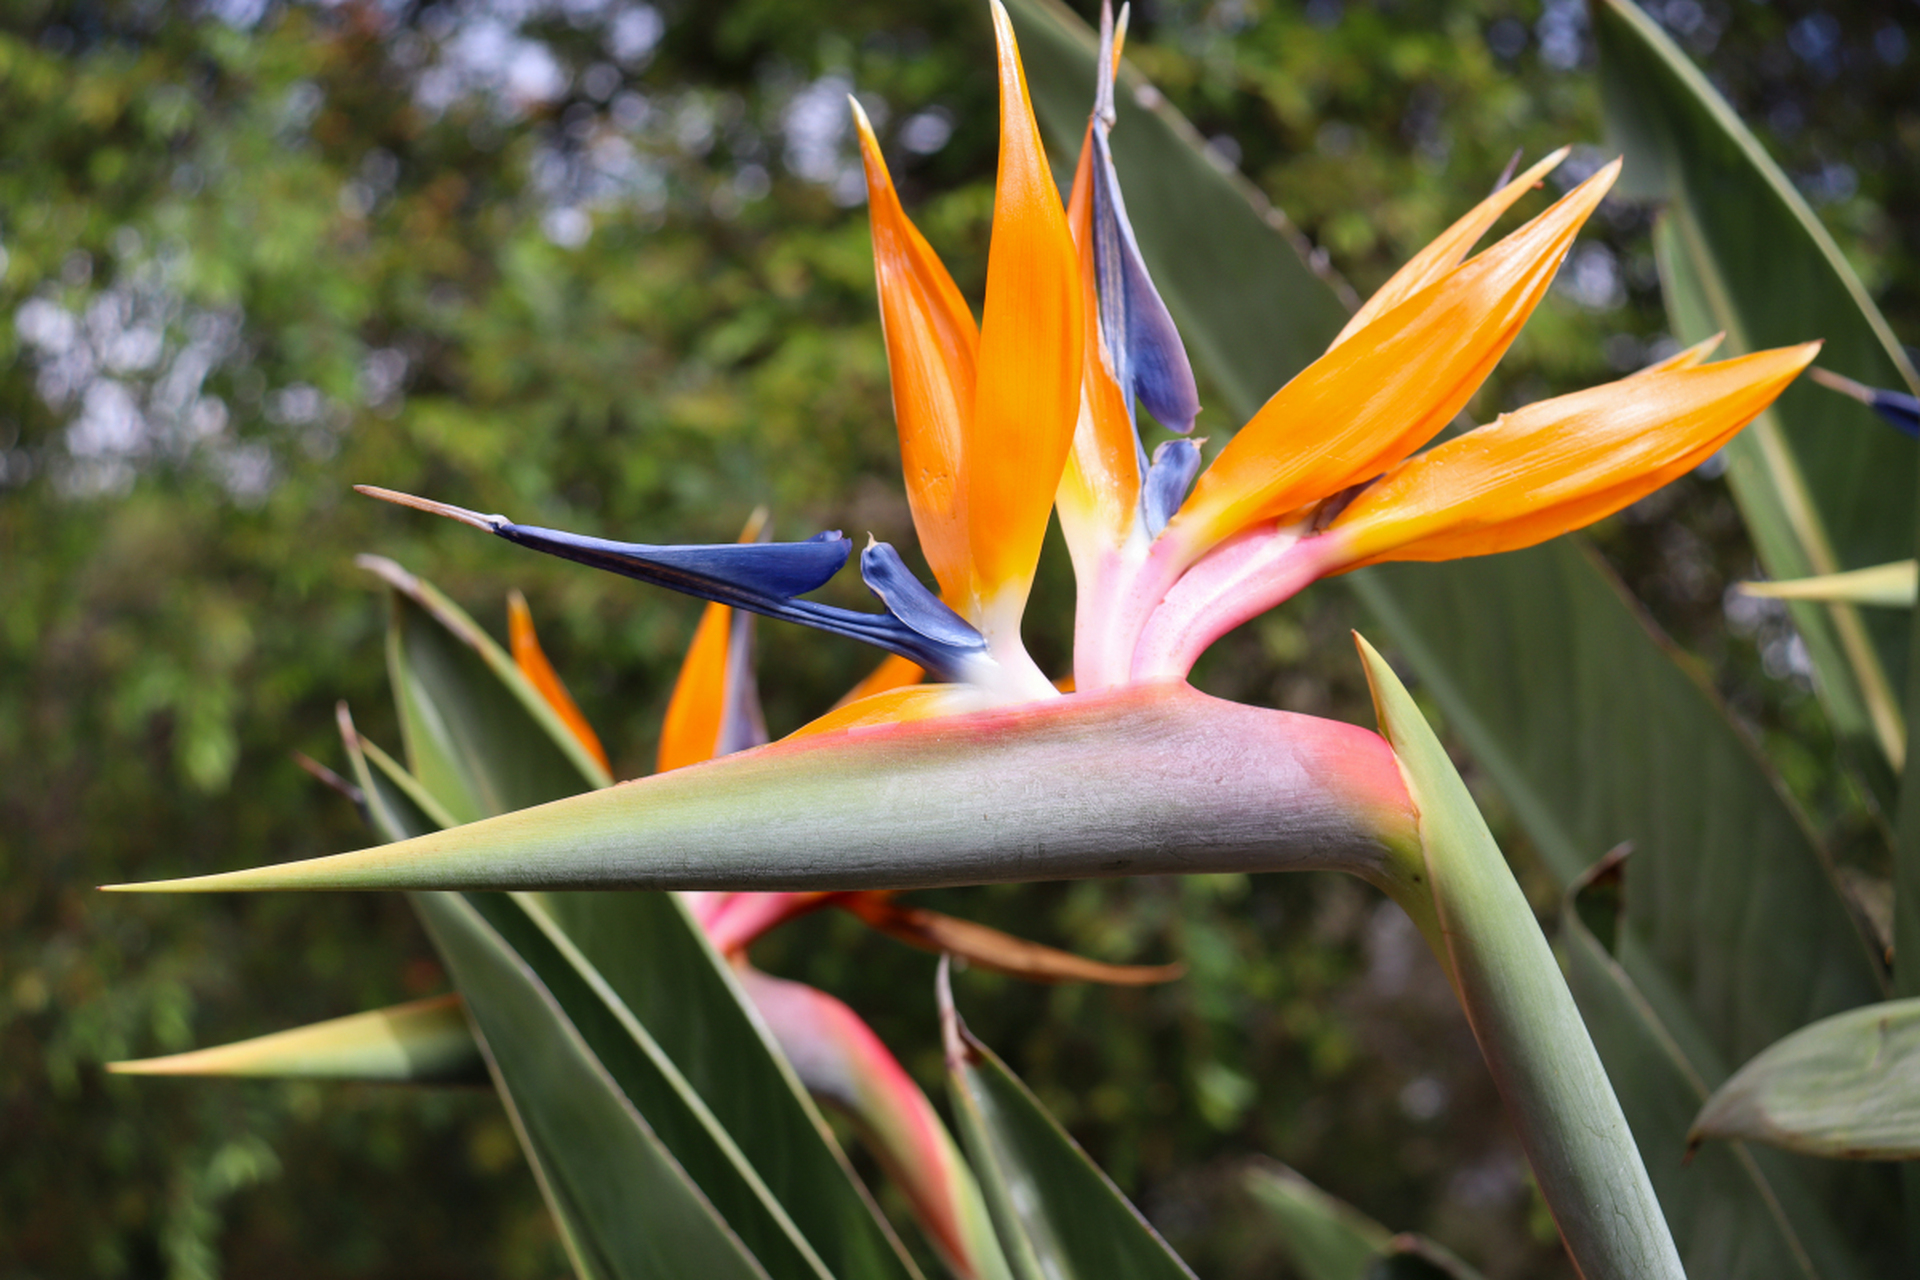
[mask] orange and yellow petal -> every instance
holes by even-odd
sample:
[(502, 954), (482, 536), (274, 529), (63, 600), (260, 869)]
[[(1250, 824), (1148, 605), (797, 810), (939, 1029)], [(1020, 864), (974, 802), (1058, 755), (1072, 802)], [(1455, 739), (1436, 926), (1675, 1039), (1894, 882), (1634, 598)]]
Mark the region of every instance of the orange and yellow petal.
[(1445, 277), (1464, 260), (1474, 246), (1521, 197), (1541, 184), (1542, 179), (1564, 160), (1570, 149), (1562, 147), (1540, 161), (1518, 177), (1505, 184), (1411, 258), (1356, 312), (1331, 345), (1338, 347), (1386, 312)]
[(975, 394), (977, 333), (973, 315), (934, 251), (904, 212), (865, 114), (856, 101), (852, 104), (866, 172), (878, 291), (906, 489), (920, 544), (945, 596), (961, 600), (971, 584), (966, 507), (966, 434)]
[(1263, 520), (1285, 516), (1383, 472), (1431, 438), (1466, 405), (1544, 295), (1574, 236), (1618, 176), (1619, 161), (1605, 167), (1540, 216), (1421, 292), (1394, 307), (1367, 327), (1366, 340), (1342, 343), (1279, 390), (1206, 470), (1168, 529), (1193, 555)]
[(871, 672), (854, 686), (834, 705), (837, 709), (873, 695), (922, 683), (926, 677), (926, 670), (906, 657), (890, 654)]
[(539, 643), (528, 605), (523, 595), (516, 590), (510, 593), (508, 599), (509, 648), (518, 669), (565, 725), (585, 750), (610, 774), (611, 768), (605, 749), (548, 659)]
[(675, 683), (662, 726), (655, 768), (659, 773), (715, 758), (726, 708), (727, 682), (733, 610), (721, 604), (706, 605)]
[(981, 693), (967, 686), (950, 684), (920, 684), (890, 689), (839, 705), (790, 734), (789, 740), (882, 725), (904, 723), (966, 713), (984, 705)]
[(1345, 569), (1388, 560), (1444, 560), (1522, 548), (1584, 526), (1617, 511), (1697, 466), (1767, 407), (1812, 360), (1820, 347), (1815, 343), (1763, 352), (1707, 365), (1668, 367), (1529, 406), (1408, 460), (1358, 496), (1331, 524), (1325, 537), (1339, 542)]
[(1017, 640), (1017, 627), (1079, 414), (1084, 316), (1077, 255), (1032, 111), (1011, 23), (996, 0), (992, 6), (997, 42), (1002, 126), (993, 230), (978, 354), (978, 378), (966, 442), (966, 515), (973, 576), (969, 598), (954, 603), (997, 644)]

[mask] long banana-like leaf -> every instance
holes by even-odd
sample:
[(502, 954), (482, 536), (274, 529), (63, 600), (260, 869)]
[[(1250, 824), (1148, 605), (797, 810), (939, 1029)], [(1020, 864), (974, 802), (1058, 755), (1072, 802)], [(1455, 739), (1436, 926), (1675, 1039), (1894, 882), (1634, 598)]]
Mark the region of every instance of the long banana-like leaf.
[(1244, 1185), (1266, 1211), (1290, 1260), (1305, 1280), (1481, 1280), (1478, 1272), (1449, 1251), (1420, 1236), (1404, 1233), (1397, 1235), (1348, 1204), (1328, 1194), (1291, 1168), (1265, 1161), (1248, 1169)]
[(1920, 999), (1905, 999), (1854, 1009), (1810, 1025), (1765, 1050), (1719, 1087), (1703, 1106), (1689, 1133), (1690, 1144), (1712, 1139), (1753, 1140), (1809, 1155), (1850, 1159), (1905, 1160), (1920, 1158)]
[(1591, 1280), (1683, 1278), (1680, 1259), (1639, 1151), (1584, 1023), (1532, 911), (1445, 750), (1390, 667), (1363, 639), (1357, 640), (1383, 732), (1391, 742), (1417, 810), (1427, 883), (1438, 928), (1428, 935), (1446, 966), (1541, 1189), (1576, 1266)]
[(306, 861), (142, 886), (161, 891), (312, 889), (673, 887), (742, 889), (895, 888), (1158, 873), (1341, 869), (1387, 885), (1414, 841), (1411, 812), (1390, 751), (1378, 736), (1356, 726), (1224, 702), (1180, 685), (1136, 687), (975, 714), (796, 739), (392, 845)]
[[(1689, 343), (1724, 330), (1729, 356), (1803, 340), (1824, 339), (1821, 366), (1872, 385), (1920, 388), (1911, 363), (1830, 235), (1785, 175), (1691, 61), (1632, 0), (1600, 0), (1592, 6), (1602, 93), (1610, 135), (1627, 158), (1622, 193), (1663, 202), (1657, 254), (1676, 336)], [(1728, 447), (1729, 478), (1769, 574), (1789, 579), (1882, 563), (1907, 554), (1915, 513), (1913, 445), (1875, 421), (1866, 409), (1810, 385), (1795, 386)], [(1840, 734), (1869, 741), (1898, 771), (1904, 754), (1903, 682), (1906, 629), (1895, 621), (1864, 619), (1846, 603), (1796, 608), (1829, 712)], [(1884, 800), (1891, 774), (1880, 767), (1872, 772)]]
[(988, 1192), (988, 1199), (1009, 1254), (1024, 1271), (1051, 1280), (1194, 1280), (1190, 1270), (997, 1056), (968, 1032), (953, 1006), (948, 964), (943, 960), (938, 979), (938, 994), (952, 1100), (963, 1138)]
[(1561, 939), (1571, 985), (1614, 1079), (1624, 1083), (1619, 1095), (1691, 1274), (1777, 1280), (1849, 1280), (1888, 1272), (1885, 1215), (1893, 1209), (1894, 1191), (1882, 1177), (1847, 1178), (1821, 1195), (1811, 1162), (1734, 1143), (1709, 1145), (1687, 1160), (1686, 1129), (1715, 1084), (1726, 1078), (1725, 1063), (1629, 922), (1632, 908), (1621, 891), (1618, 855), (1601, 861), (1573, 890), (1562, 916)]
[(457, 994), (449, 994), (320, 1022), (222, 1046), (148, 1059), (108, 1063), (108, 1070), (118, 1074), (290, 1078), (429, 1084), (485, 1084), (488, 1075)]
[(657, 1135), (538, 977), (465, 898), (456, 894), (421, 894), (415, 904), (463, 991), (501, 1094), (525, 1146), (538, 1155), (534, 1165), (553, 1204), (575, 1267), (582, 1277), (611, 1280), (646, 1277), (673, 1280), (695, 1275), (723, 1280), (773, 1280)]

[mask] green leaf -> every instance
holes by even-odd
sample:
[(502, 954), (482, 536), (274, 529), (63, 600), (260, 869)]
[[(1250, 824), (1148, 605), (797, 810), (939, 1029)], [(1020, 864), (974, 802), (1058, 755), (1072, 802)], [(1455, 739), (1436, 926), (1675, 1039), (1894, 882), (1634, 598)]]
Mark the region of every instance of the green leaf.
[[(572, 1028), (662, 1144), (772, 1277), (821, 1279), (830, 1273), (733, 1140), (659, 1044), (535, 898), (525, 895), (474, 894), (466, 900), (550, 996)], [(462, 988), (484, 1026), (494, 988), (470, 985), (467, 974), (459, 974)], [(644, 1217), (650, 1212), (644, 1200), (634, 1199), (628, 1211)], [(541, 1101), (518, 1095), (515, 1102), (523, 1111)]]
[(852, 1172), (836, 1140), (719, 957), (673, 895), (658, 893), (545, 895), (540, 906), (664, 1050), (837, 1276), (902, 1277), (913, 1274), (890, 1230)]
[(1826, 1167), (1849, 1175), (1824, 1190), (1811, 1175), (1823, 1170), (1812, 1162), (1734, 1143), (1704, 1148), (1689, 1162), (1684, 1135), (1692, 1118), (1725, 1071), (1712, 1046), (1628, 922), (1632, 910), (1621, 911), (1620, 853), (1600, 862), (1570, 893), (1560, 929), (1570, 986), (1599, 1045), (1691, 1274), (1752, 1280), (1844, 1280), (1885, 1273), (1886, 1223), (1894, 1193), (1879, 1169)]
[(449, 994), (325, 1021), (226, 1045), (157, 1058), (109, 1063), (108, 1070), (117, 1074), (294, 1078), (428, 1084), (484, 1084), (488, 1080), (485, 1065), (473, 1039), (458, 994)]
[[(835, 1276), (912, 1279), (916, 1273), (791, 1070), (768, 1041), (721, 962), (677, 900), (663, 893), (567, 894), (509, 909), (497, 897), (479, 900), (496, 925), (543, 959), (542, 969), (617, 1049), (623, 1032), (640, 1042), (644, 1062), (615, 1073), (632, 1101), (659, 1126), (661, 1106), (707, 1150), (706, 1162), (692, 1165), (702, 1188), (711, 1185), (699, 1169), (738, 1162), (743, 1169), (718, 1169), (738, 1196), (742, 1182), (763, 1185), (779, 1206), (758, 1216), (787, 1218)], [(343, 735), (370, 810), (400, 814), (386, 819), (394, 830), (438, 829), (420, 784), (371, 744), (354, 734), (342, 708)], [(626, 1012), (597, 1011), (581, 984), (606, 991), (605, 1004)], [(643, 1101), (634, 1074), (652, 1086)], [(713, 1148), (737, 1149), (737, 1156), (715, 1156)], [(690, 1101), (677, 1095), (688, 1086), (698, 1096)]]
[(360, 562), (392, 585), (388, 651), (389, 672), (399, 713), (409, 770), (458, 824), (530, 807), (611, 782), (503, 652), (468, 616), (430, 586), (388, 561), (363, 556)]
[(1451, 1253), (1421, 1236), (1393, 1233), (1348, 1204), (1326, 1193), (1294, 1170), (1273, 1162), (1260, 1162), (1247, 1170), (1245, 1184), (1256, 1200), (1266, 1208), (1295, 1270), (1307, 1280), (1480, 1280), (1479, 1274)]
[(1016, 1274), (1045, 1276), (1048, 1280), (1190, 1280), (1193, 1275), (1140, 1214), (994, 1053), (969, 1034), (953, 1006), (947, 962), (943, 959), (937, 984), (952, 1098), (961, 1133)]
[(345, 702), (336, 706), (336, 720), (353, 776), (361, 791), (366, 819), (377, 834), (390, 843), (437, 831), (453, 825), (452, 819), (397, 762), (357, 732)]
[(1245, 1181), (1250, 1192), (1268, 1210), (1292, 1265), (1307, 1280), (1363, 1280), (1371, 1261), (1387, 1248), (1392, 1234), (1382, 1225), (1320, 1189), (1291, 1168), (1275, 1164), (1261, 1164), (1249, 1170)]
[(1532, 910), (1444, 749), (1392, 670), (1366, 640), (1357, 638), (1381, 727), (1393, 746), (1417, 810), (1437, 930), (1429, 933), (1448, 970), (1544, 1197), (1578, 1268), (1588, 1277), (1684, 1277), (1679, 1257), (1635, 1142), (1596, 1050)]
[(1805, 1154), (1846, 1159), (1903, 1160), (1920, 1157), (1920, 999), (1909, 999), (1856, 1008), (1804, 1028), (1769, 1048), (1741, 1068), (1708, 1099), (1688, 1134), (1691, 1145), (1710, 1138), (1756, 1140)]
[[(1212, 158), (1197, 130), (1129, 66), (1123, 65), (1116, 87), (1117, 124), (1112, 135), (1115, 164), (1142, 255), (1195, 363), (1243, 420), (1285, 380), (1323, 352), (1353, 307), (1331, 275), (1312, 266), (1307, 242), (1253, 185)], [(1071, 172), (1093, 104), (1098, 36), (1058, 0), (1009, 0), (1034, 109), (1055, 161)]]
[(626, 1096), (552, 995), (530, 968), (463, 897), (453, 894), (420, 894), (414, 900), (440, 952), (469, 998), (475, 1024), (502, 1097), (550, 1199), (577, 1272), (590, 1280), (685, 1280), (767, 1280), (767, 1275)]
[[(1820, 366), (1873, 385), (1919, 387), (1912, 365), (1831, 237), (1780, 169), (1688, 58), (1631, 0), (1602, 0), (1593, 7), (1603, 101), (1610, 133), (1627, 158), (1622, 193), (1665, 203), (1655, 243), (1676, 336), (1688, 344), (1725, 330), (1729, 355), (1823, 338)], [(1728, 447), (1728, 476), (1768, 572), (1774, 578), (1797, 578), (1890, 561), (1908, 554), (1916, 514), (1913, 445), (1843, 398), (1804, 383), (1791, 389)], [(1878, 746), (1897, 772), (1904, 754), (1903, 684), (1906, 628), (1893, 618), (1867, 623), (1847, 604), (1794, 611), (1820, 677), (1816, 683), (1843, 738)], [(1872, 770), (1882, 798), (1889, 794), (1889, 772)]]
[(1399, 851), (1413, 846), (1412, 815), (1390, 752), (1376, 734), (1351, 725), (1218, 700), (1183, 685), (1150, 685), (1017, 706), (966, 717), (964, 734), (950, 718), (796, 739), (399, 843), (301, 862), (142, 886), (172, 892), (320, 888), (721, 888), (738, 890), (900, 888), (1134, 874), (1340, 869), (1377, 881), (1395, 876)]
[(1742, 583), (1739, 590), (1750, 596), (1789, 600), (1838, 601), (1862, 605), (1911, 608), (1920, 597), (1920, 562), (1910, 559), (1877, 566), (1834, 574), (1781, 581)]

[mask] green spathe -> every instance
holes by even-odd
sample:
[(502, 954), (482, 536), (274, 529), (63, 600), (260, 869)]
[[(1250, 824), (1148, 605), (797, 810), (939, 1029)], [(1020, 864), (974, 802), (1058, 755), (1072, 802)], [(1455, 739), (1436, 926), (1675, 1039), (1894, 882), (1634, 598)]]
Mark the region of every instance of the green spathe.
[(387, 846), (303, 862), (125, 888), (174, 892), (297, 889), (665, 888), (755, 890), (884, 889), (1126, 875), (1331, 869), (1351, 872), (1392, 892), (1416, 861), (1413, 816), (1390, 751), (1377, 734), (1343, 723), (1224, 702), (1175, 683), (1066, 698), (1009, 709), (793, 740)]

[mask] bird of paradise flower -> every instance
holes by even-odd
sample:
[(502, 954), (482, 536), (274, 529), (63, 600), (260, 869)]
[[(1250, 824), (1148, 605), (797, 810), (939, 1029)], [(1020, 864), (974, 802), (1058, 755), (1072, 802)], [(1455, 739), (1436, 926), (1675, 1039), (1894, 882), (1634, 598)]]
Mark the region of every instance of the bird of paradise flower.
[[(519, 544), (741, 609), (860, 640), (893, 655), (864, 692), (781, 742), (631, 784), (382, 848), (136, 887), (172, 891), (302, 888), (480, 888), (498, 884), (811, 892), (1160, 872), (1343, 869), (1380, 886), (1410, 913), (1453, 978), (1571, 1250), (1589, 1274), (1677, 1274), (1678, 1262), (1618, 1108), (1542, 936), (1437, 744), (1378, 655), (1361, 646), (1388, 741), (1353, 726), (1206, 699), (1183, 682), (1194, 661), (1218, 636), (1321, 579), (1387, 560), (1449, 560), (1527, 547), (1606, 517), (1698, 465), (1768, 406), (1817, 353), (1813, 343), (1711, 363), (1712, 340), (1619, 381), (1533, 404), (1434, 445), (1503, 357), (1620, 170), (1616, 160), (1477, 256), (1473, 246), (1565, 157), (1556, 152), (1500, 188), (1396, 272), (1314, 362), (1278, 390), (1203, 468), (1193, 371), (1133, 237), (1110, 151), (1114, 72), (1125, 28), (1103, 11), (1096, 103), (1068, 201), (1053, 187), (1007, 14), (993, 2), (1001, 113), (1000, 155), (984, 303), (979, 323), (897, 198), (870, 128), (861, 123), (880, 301), (909, 506), (937, 591), (918, 581), (888, 544), (869, 541), (859, 569), (884, 611), (860, 612), (804, 599), (844, 567), (853, 545), (835, 531), (798, 543), (652, 547), (546, 529), (382, 489), (366, 493), (458, 520)], [(1026, 653), (1019, 630), (1049, 516), (1057, 510), (1078, 580), (1071, 693), (1051, 682)], [(1179, 437), (1146, 456), (1136, 420), (1141, 407)]]

